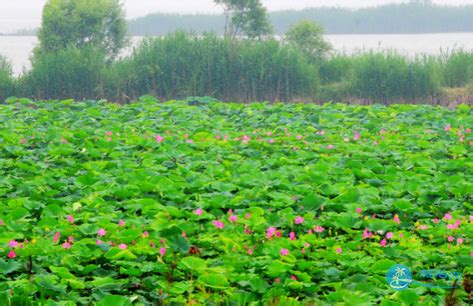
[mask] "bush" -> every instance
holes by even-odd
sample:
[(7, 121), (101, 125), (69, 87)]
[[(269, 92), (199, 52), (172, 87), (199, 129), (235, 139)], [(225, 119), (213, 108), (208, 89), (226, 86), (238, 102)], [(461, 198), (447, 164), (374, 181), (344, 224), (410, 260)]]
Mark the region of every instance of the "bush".
[(440, 84), (434, 61), (429, 58), (417, 58), (411, 61), (405, 57), (395, 53), (368, 53), (355, 57), (352, 87), (352, 94), (360, 98), (369, 99), (384, 102), (397, 99), (410, 100), (421, 98), (431, 97), (437, 94), (440, 89)]
[(91, 99), (99, 96), (103, 96), (102, 83), (102, 73), (105, 67), (104, 54), (95, 49), (83, 49), (71, 48), (49, 53), (37, 53), (32, 63), (32, 70), (24, 77), (23, 84), (26, 84), (24, 90), (28, 94), (40, 99)]
[(14, 90), (14, 81), (12, 77), (12, 69), (11, 65), (4, 57), (0, 56), (0, 102), (2, 102), (11, 95), (13, 94)]

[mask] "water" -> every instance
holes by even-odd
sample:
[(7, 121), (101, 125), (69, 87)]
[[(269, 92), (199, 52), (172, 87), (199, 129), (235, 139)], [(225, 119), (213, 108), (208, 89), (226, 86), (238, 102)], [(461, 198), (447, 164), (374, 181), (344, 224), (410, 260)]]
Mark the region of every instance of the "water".
[[(396, 50), (401, 53), (409, 56), (413, 56), (417, 54), (439, 54), (448, 52), (457, 49), (473, 50), (473, 33), (451, 33), (447, 34), (420, 34), (398, 35), (327, 35), (327, 39), (331, 42), (335, 50), (351, 54), (355, 52), (372, 50), (376, 51), (391, 50)], [(37, 42), (36, 37), (32, 37), (0, 36), (0, 54), (5, 56), (12, 62), (14, 73), (19, 74), (25, 69), (30, 69), (30, 64), (29, 60), (31, 53)], [(134, 44), (138, 43), (142, 39), (136, 36), (133, 40)]]

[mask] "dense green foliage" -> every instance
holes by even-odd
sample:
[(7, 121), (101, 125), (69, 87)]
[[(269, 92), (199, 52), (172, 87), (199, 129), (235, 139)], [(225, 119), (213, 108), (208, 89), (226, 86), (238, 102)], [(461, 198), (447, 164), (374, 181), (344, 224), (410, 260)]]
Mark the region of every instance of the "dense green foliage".
[(14, 81), (12, 77), (12, 70), (11, 65), (6, 58), (5, 58), (0, 55), (0, 101), (2, 101), (14, 93)]
[(102, 77), (105, 66), (105, 55), (102, 50), (87, 48), (83, 49), (69, 48), (50, 53), (38, 53), (33, 60), (33, 69), (20, 80), (22, 87), (22, 95), (26, 95), (44, 99), (54, 97), (72, 98), (79, 99), (93, 98), (100, 95), (100, 85), (103, 79)]
[(79, 49), (92, 48), (101, 49), (109, 56), (116, 56), (126, 44), (126, 36), (127, 28), (124, 10), (118, 0), (49, 0), (44, 7), (43, 11), (42, 24), (38, 34), (38, 38), (40, 43), (39, 47), (36, 51), (40, 53), (50, 53), (73, 48)]
[(324, 36), (324, 29), (318, 24), (314, 22), (305, 20), (293, 25), (288, 31), (285, 36), (285, 40), (289, 43), (294, 45), (298, 49), (302, 51), (310, 61), (312, 63), (321, 63), (327, 56), (331, 49), (331, 45), (326, 40)]
[(411, 61), (407, 60), (406, 57), (393, 53), (381, 54), (383, 53), (371, 53), (359, 56), (354, 59), (354, 64), (352, 88), (352, 93), (357, 97), (386, 102), (386, 101), (404, 99), (410, 100), (418, 98), (431, 97), (439, 93), (440, 83), (434, 65), (426, 58), (417, 58)]
[[(98, 101), (75, 102), (71, 100), (38, 102), (11, 99), (0, 110), (0, 301), (5, 306), (11, 298), (15, 305), (28, 305), (27, 300), (33, 299), (43, 305), (89, 305), (100, 300), (103, 305), (153, 305), (157, 303), (231, 303), (242, 305), (255, 301), (277, 305), (336, 305), (380, 304), (385, 305), (438, 305), (443, 303), (447, 291), (412, 285), (410, 289), (397, 293), (389, 287), (384, 277), (388, 269), (398, 262), (409, 266), (421, 282), (420, 270), (428, 268), (471, 273), (473, 265), (472, 233), (473, 149), (473, 113), (470, 107), (463, 105), (454, 110), (438, 107), (405, 105), (360, 107), (332, 104), (322, 106), (297, 104), (239, 104), (214, 102), (210, 99), (157, 103), (149, 96), (123, 107)], [(467, 298), (463, 289), (457, 289), (458, 304), (467, 304)], [(452, 285), (449, 281), (437, 280), (438, 285)]]
[[(333, 34), (416, 33), (473, 32), (473, 6), (450, 6), (428, 5), (416, 3), (395, 4), (355, 10), (340, 8), (316, 8), (297, 11), (282, 11), (269, 13), (270, 19), (276, 33), (282, 36), (294, 24), (303, 20), (310, 20), (321, 24), (329, 34)], [(129, 22), (130, 33), (137, 36), (150, 35), (164, 35), (180, 29), (191, 30), (201, 33), (213, 31), (223, 35), (225, 20), (223, 15), (183, 15), (161, 14), (151, 14), (151, 15), (133, 20)]]
[(445, 86), (452, 87), (462, 87), (470, 84), (473, 80), (473, 53), (460, 50), (451, 54), (451, 55), (446, 57), (443, 64), (443, 82)]
[(260, 38), (264, 37), (272, 33), (272, 27), (271, 27), (266, 8), (262, 5), (261, 0), (214, 0), (215, 3), (223, 7), (225, 19), (224, 36), (228, 38), (235, 38), (239, 36), (244, 36), (251, 39)]

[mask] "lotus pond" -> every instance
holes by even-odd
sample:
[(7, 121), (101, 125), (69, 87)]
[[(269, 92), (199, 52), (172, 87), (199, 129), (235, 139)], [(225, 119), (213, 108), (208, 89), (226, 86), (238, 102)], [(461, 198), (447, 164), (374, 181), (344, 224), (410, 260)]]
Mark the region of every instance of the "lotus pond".
[[(150, 97), (122, 106), (101, 101), (52, 101), (34, 102), (24, 99), (9, 99), (0, 109), (0, 305), (154, 305), (168, 304), (289, 305), (441, 305), (451, 290), (413, 285), (404, 291), (394, 291), (384, 278), (388, 269), (397, 264), (407, 265), (417, 280), (422, 269), (437, 269), (462, 272), (464, 276), (473, 271), (473, 132), (473, 110), (464, 104), (452, 109), (430, 106), (397, 105), (351, 106), (336, 104), (317, 105), (256, 103), (247, 105), (216, 102), (210, 99), (159, 103)], [(453, 292), (460, 303), (467, 303), (467, 294), (462, 286)], [(432, 284), (447, 284), (446, 280), (426, 281)]]

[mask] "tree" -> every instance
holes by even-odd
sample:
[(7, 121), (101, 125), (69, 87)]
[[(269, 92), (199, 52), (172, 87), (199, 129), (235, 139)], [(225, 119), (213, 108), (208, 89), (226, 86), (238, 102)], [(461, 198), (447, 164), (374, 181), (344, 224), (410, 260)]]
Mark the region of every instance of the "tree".
[(322, 26), (314, 22), (305, 20), (307, 21), (302, 21), (292, 26), (291, 27), (286, 34), (286, 40), (290, 43), (294, 45), (302, 51), (308, 58), (310, 62), (314, 63), (319, 62), (326, 58), (328, 53), (332, 48), (330, 44), (325, 40), (323, 35), (324, 31)]
[(267, 9), (262, 4), (260, 0), (214, 0), (216, 4), (221, 5), (224, 9), (224, 14), (226, 19), (225, 26), (225, 37), (235, 38), (237, 36), (242, 34), (252, 39), (261, 37), (272, 33), (272, 27), (268, 17)]
[(44, 8), (41, 28), (38, 34), (39, 42), (40, 40), (39, 52), (55, 52), (63, 49), (74, 48), (83, 49), (87, 47), (91, 47), (104, 50), (108, 57), (115, 57), (119, 52), (127, 44), (127, 29), (124, 9), (118, 0), (49, 0)]

